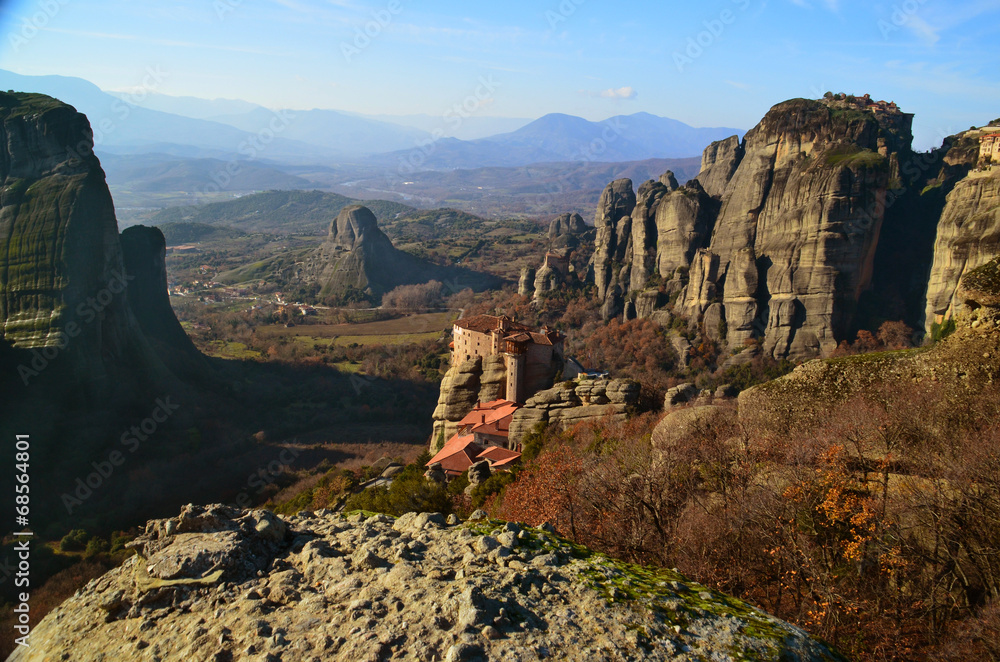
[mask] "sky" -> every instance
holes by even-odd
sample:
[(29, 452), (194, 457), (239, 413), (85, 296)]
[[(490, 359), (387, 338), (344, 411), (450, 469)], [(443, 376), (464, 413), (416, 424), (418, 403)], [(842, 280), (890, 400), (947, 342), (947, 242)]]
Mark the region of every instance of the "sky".
[(274, 108), (324, 108), (372, 114), (441, 116), (455, 110), (489, 116), (536, 118), (554, 111), (596, 120), (643, 111), (700, 126), (753, 127), (772, 105), (793, 97), (817, 98), (828, 90), (895, 100), (914, 119), (915, 149), (929, 149), (948, 135), (1000, 117), (1000, 0), (875, 0), (741, 0), (613, 2), (598, 0), (506, 0), (502, 2), (387, 0), (214, 0), (159, 2), (144, 0), (0, 0), (0, 67), (25, 75), (54, 74), (84, 78), (107, 90), (147, 89), (168, 95), (241, 99)]

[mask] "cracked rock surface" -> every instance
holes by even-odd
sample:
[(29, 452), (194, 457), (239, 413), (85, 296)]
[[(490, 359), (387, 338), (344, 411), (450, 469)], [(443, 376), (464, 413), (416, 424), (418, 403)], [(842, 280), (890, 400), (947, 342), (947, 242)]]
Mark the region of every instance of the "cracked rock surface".
[(720, 660), (836, 660), (843, 659), (803, 631), (736, 600), (689, 581), (676, 572), (629, 565), (574, 545), (545, 530), (485, 519), (451, 524), (440, 514), (410, 513), (396, 519), (383, 515), (304, 512), (290, 518), (214, 505), (185, 507), (179, 517), (149, 522), (145, 534), (133, 543), (139, 554), (85, 587), (43, 619), (31, 634), (31, 649), (19, 648), (9, 660), (282, 660)]

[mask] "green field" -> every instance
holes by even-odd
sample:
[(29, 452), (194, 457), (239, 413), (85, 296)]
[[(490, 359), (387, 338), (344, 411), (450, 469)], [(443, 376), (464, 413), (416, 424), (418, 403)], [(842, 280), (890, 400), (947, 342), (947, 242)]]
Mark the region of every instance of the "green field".
[(334, 344), (341, 346), (353, 344), (407, 344), (437, 339), (446, 333), (457, 316), (454, 312), (418, 314), (387, 320), (350, 324), (310, 324), (287, 327), (280, 325), (259, 326), (258, 333), (261, 337), (285, 337), (308, 343), (325, 345)]

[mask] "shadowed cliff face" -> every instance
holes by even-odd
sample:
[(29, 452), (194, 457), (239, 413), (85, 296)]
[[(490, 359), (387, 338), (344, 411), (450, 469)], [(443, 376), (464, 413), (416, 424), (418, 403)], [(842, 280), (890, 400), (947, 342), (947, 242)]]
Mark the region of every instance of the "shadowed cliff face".
[[(58, 391), (69, 391), (84, 385), (92, 400), (106, 402), (120, 396), (128, 399), (141, 384), (163, 385), (173, 378), (160, 355), (151, 347), (143, 328), (154, 337), (169, 337), (171, 346), (196, 354), (173, 313), (167, 298), (162, 234), (142, 227), (126, 233), (131, 255), (124, 257), (114, 207), (100, 164), (93, 152), (92, 134), (86, 117), (67, 105), (42, 94), (0, 94), (0, 142), (3, 146), (0, 168), (0, 337), (10, 348), (22, 386), (27, 387), (44, 373), (59, 388), (44, 388), (49, 397), (58, 401)], [(135, 317), (138, 310), (146, 323), (141, 326)]]
[(142, 331), (158, 350), (179, 353), (196, 361), (202, 357), (181, 326), (171, 307), (168, 294), (165, 258), (166, 240), (158, 227), (131, 226), (121, 233), (120, 238), (125, 268), (132, 279), (129, 289), (129, 303)]
[[(80, 157), (69, 150), (91, 134), (86, 118), (70, 107), (42, 95), (4, 94), (0, 96), (2, 160), (0, 164), (0, 273), (3, 283), (0, 316), (3, 338), (17, 348), (28, 349), (57, 345), (66, 342), (67, 326), (75, 321), (80, 326), (79, 341), (93, 345), (97, 354), (117, 355), (125, 338), (134, 331), (134, 320), (124, 313), (126, 306), (123, 294), (124, 273), (112, 200), (104, 181), (104, 174), (92, 152)], [(89, 304), (101, 294), (96, 306)]]
[[(32, 476), (32, 513), (51, 523), (66, 513), (59, 497), (92, 462), (106, 458), (110, 448), (117, 448), (126, 421), (147, 416), (159, 398), (172, 395), (174, 403), (190, 391), (166, 365), (177, 366), (177, 352), (167, 344), (153, 346), (142, 329), (145, 324), (153, 336), (182, 333), (166, 297), (161, 235), (143, 250), (133, 250), (124, 257), (112, 201), (99, 163), (93, 153), (89, 121), (69, 106), (41, 94), (0, 94), (0, 391), (0, 435), (29, 434), (32, 439), (32, 463), (40, 469)], [(13, 470), (0, 474), (0, 489), (12, 491)], [(128, 234), (133, 240), (148, 235), (149, 229), (137, 228)], [(12, 458), (0, 459), (0, 470), (5, 469)], [(189, 414), (182, 413), (171, 421), (179, 422)], [(174, 345), (188, 340), (173, 336)], [(201, 359), (192, 346), (187, 352)]]
[[(955, 316), (961, 303), (958, 295), (960, 282), (963, 276), (1000, 255), (1000, 169), (970, 172), (978, 157), (978, 131), (969, 131), (949, 139), (953, 145), (944, 156), (944, 167), (936, 182), (937, 187), (945, 197), (937, 229), (926, 293), (925, 328), (930, 333), (932, 326)], [(959, 173), (947, 173), (949, 167)], [(935, 189), (931, 187), (927, 194), (935, 193)]]

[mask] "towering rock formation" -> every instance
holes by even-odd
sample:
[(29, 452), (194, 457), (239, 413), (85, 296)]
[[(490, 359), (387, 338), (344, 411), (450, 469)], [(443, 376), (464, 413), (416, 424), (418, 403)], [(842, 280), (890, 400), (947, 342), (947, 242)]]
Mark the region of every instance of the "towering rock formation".
[(639, 188), (636, 205), (632, 213), (630, 252), (625, 257), (625, 261), (631, 263), (631, 269), (628, 279), (629, 290), (639, 290), (645, 287), (650, 276), (656, 272), (657, 242), (657, 226), (656, 219), (661, 202), (677, 185), (672, 173), (668, 171), (664, 176), (668, 183), (658, 182), (651, 180), (644, 182)]
[(580, 235), (587, 231), (587, 227), (582, 217), (576, 213), (571, 214), (565, 213), (553, 220), (550, 224), (548, 235), (549, 241), (553, 242), (561, 237), (569, 235)]
[(678, 268), (690, 268), (696, 250), (706, 245), (711, 233), (717, 206), (695, 179), (691, 183), (668, 194), (659, 205), (655, 218), (656, 241), (655, 248), (655, 261), (656, 271), (664, 278), (671, 278)]
[[(930, 332), (933, 326), (955, 316), (958, 303), (957, 292), (960, 280), (968, 272), (984, 264), (1000, 254), (1000, 169), (974, 170), (957, 182), (949, 193), (938, 226), (926, 295), (925, 329)], [(978, 155), (974, 153), (961, 153), (966, 146), (962, 134), (949, 152), (945, 160), (960, 160), (970, 167)], [(965, 132), (976, 138), (979, 132)]]
[(698, 180), (707, 194), (714, 197), (721, 198), (741, 161), (744, 155), (744, 147), (737, 136), (735, 135), (724, 140), (715, 142), (710, 145), (704, 150)]
[(393, 247), (390, 239), (378, 228), (376, 217), (368, 208), (358, 205), (345, 207), (331, 224), (327, 239), (314, 257), (320, 270), (317, 275), (321, 288), (320, 295), (325, 296), (352, 291), (368, 291), (377, 296), (389, 291), (398, 284), (421, 279), (420, 269), (415, 258), (399, 252)]
[(466, 287), (480, 290), (496, 285), (499, 280), (488, 275), (464, 269), (444, 267), (430, 263), (394, 247), (390, 239), (378, 228), (376, 216), (367, 208), (361, 205), (353, 205), (343, 209), (332, 222), (326, 241), (304, 261), (295, 265), (295, 274), (288, 274), (289, 279), (318, 283), (320, 297), (346, 298), (365, 296), (377, 300), (382, 295), (400, 285), (425, 283), (434, 280), (456, 284), (455, 290)]
[(430, 449), (432, 455), (437, 453), (443, 446), (458, 430), (458, 423), (476, 406), (477, 402), (490, 402), (505, 395), (507, 373), (503, 355), (498, 354), (485, 357), (475, 357), (469, 360), (452, 364), (441, 383), (438, 403), (433, 415), (433, 430)]
[[(147, 273), (131, 274), (123, 257), (113, 205), (100, 164), (93, 152), (92, 135), (87, 118), (69, 106), (42, 94), (0, 93), (0, 187), (0, 341), (22, 352), (17, 370), (26, 386), (42, 372), (60, 375), (61, 388), (71, 390), (87, 383), (86, 394), (100, 403), (118, 394), (126, 398), (139, 384), (167, 380), (171, 375), (147, 341), (129, 303), (143, 298), (129, 289), (136, 285), (149, 295), (159, 283), (148, 289)], [(160, 296), (140, 303), (152, 319), (174, 318), (168, 302), (164, 311), (165, 287)], [(41, 354), (46, 361), (27, 361)], [(128, 266), (144, 267), (139, 259)]]
[(565, 283), (577, 281), (576, 267), (571, 263), (571, 257), (584, 240), (593, 240), (593, 229), (587, 226), (580, 215), (567, 213), (559, 216), (550, 223), (548, 235), (548, 245), (543, 264), (537, 269), (525, 266), (521, 271), (517, 291), (523, 296), (533, 296), (536, 302), (545, 294), (556, 289)]
[[(889, 189), (899, 178), (902, 161), (909, 157), (911, 116), (894, 110), (874, 109), (851, 99), (808, 100), (796, 99), (776, 105), (740, 142), (734, 137), (710, 145), (703, 154), (702, 173), (686, 186), (666, 193), (656, 202), (656, 270), (667, 282), (668, 292), (684, 287), (677, 301), (681, 313), (697, 318), (708, 315), (705, 322), (720, 339), (723, 331), (734, 330), (725, 339), (731, 350), (739, 349), (750, 336), (760, 337), (765, 352), (773, 357), (806, 358), (833, 349), (849, 330), (858, 299), (871, 281), (873, 261)], [(594, 270), (598, 294), (609, 313), (617, 308), (606, 304), (613, 286), (620, 285), (623, 293), (639, 289), (616, 273), (622, 218), (630, 203), (626, 181), (618, 180), (607, 188), (598, 207)], [(630, 275), (642, 277), (647, 270), (649, 250), (648, 232), (633, 229)], [(646, 240), (641, 252), (635, 245), (638, 238)]]
[(201, 357), (174, 314), (169, 301), (165, 257), (166, 242), (160, 228), (137, 225), (125, 229), (120, 236), (125, 270), (131, 277), (129, 302), (143, 332), (153, 343), (161, 343), (180, 352)]
[[(44, 95), (0, 92), (0, 394), (0, 438), (13, 439), (15, 434), (30, 434), (32, 463), (39, 470), (32, 475), (32, 517), (57, 529), (71, 517), (78, 524), (82, 501), (94, 496), (84, 507), (108, 521), (124, 519), (129, 510), (151, 506), (190, 479), (182, 472), (157, 477), (156, 487), (142, 486), (126, 499), (135, 462), (127, 471), (116, 468), (136, 447), (126, 447), (121, 434), (142, 422), (141, 441), (153, 440), (148, 425), (154, 423), (158, 434), (149, 446), (170, 443), (177, 431), (191, 426), (197, 407), (189, 396), (206, 381), (216, 385), (206, 360), (190, 344), (174, 316), (167, 298), (162, 236), (156, 228), (131, 228), (120, 238), (105, 175), (93, 151), (92, 134), (87, 119), (71, 107)], [(13, 493), (13, 454), (0, 459), (0, 490)], [(100, 465), (100, 474), (87, 474)], [(74, 480), (84, 487), (73, 491)]]
[(534, 291), (534, 286), (536, 274), (536, 270), (530, 267), (523, 267), (520, 273), (518, 288), (519, 295), (524, 296), (531, 296)]
[[(592, 262), (598, 297), (603, 301), (606, 297), (610, 287), (615, 283), (620, 260), (624, 257), (624, 249), (631, 240), (631, 214), (636, 204), (636, 197), (632, 187), (632, 181), (626, 178), (614, 181), (605, 188), (599, 200), (594, 223), (597, 232), (594, 257)], [(627, 237), (624, 231), (627, 226), (629, 231)]]

